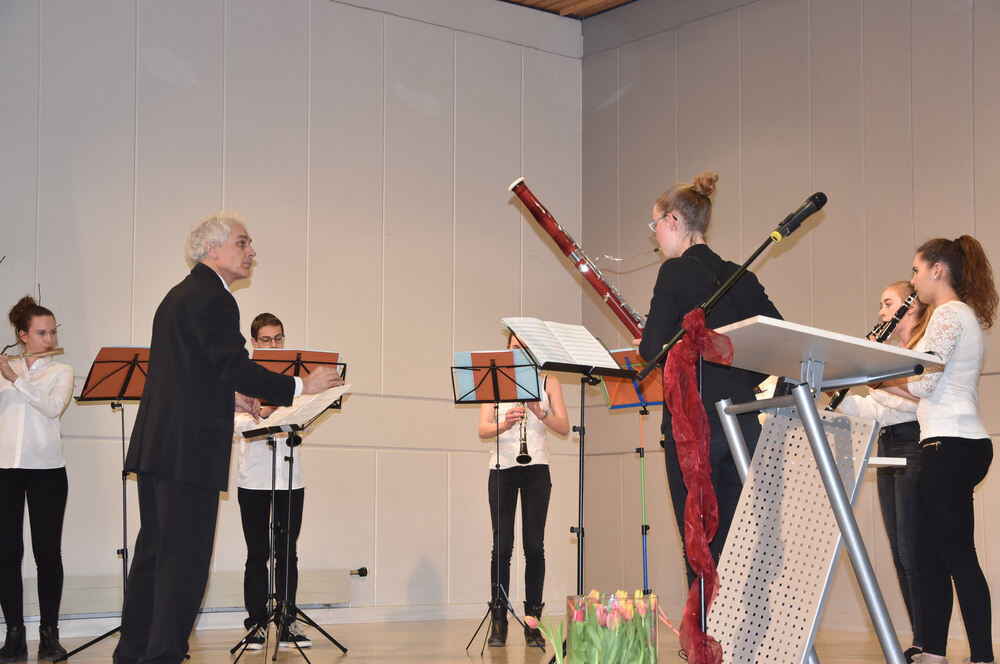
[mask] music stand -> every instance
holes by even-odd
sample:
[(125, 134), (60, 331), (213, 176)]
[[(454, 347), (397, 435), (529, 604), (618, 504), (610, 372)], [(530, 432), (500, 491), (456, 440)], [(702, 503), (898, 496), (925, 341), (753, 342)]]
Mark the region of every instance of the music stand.
[(504, 318), (503, 321), (513, 333), (526, 344), (529, 353), (541, 369), (560, 372), (581, 374), (580, 383), (580, 426), (572, 426), (572, 431), (580, 434), (579, 467), (578, 525), (570, 527), (570, 532), (577, 535), (577, 594), (584, 594), (583, 573), (584, 499), (585, 417), (585, 389), (587, 385), (598, 385), (602, 376), (629, 378), (636, 375), (635, 370), (621, 369), (607, 350), (584, 326), (559, 323), (528, 318)]
[[(336, 366), (339, 376), (346, 380), (347, 364), (340, 361), (340, 353), (326, 351), (287, 349), (256, 348), (253, 353), (251, 359), (262, 366), (276, 373), (292, 376), (298, 376), (311, 373), (312, 369), (321, 366)], [(341, 400), (338, 399), (328, 407), (334, 409), (341, 409)]]
[[(286, 527), (285, 546), (285, 597), (278, 600), (275, 591), (275, 548), (278, 544), (277, 521), (275, 513), (277, 446), (275, 435), (281, 433), (287, 434), (287, 441), (290, 451), (284, 458), (288, 465), (287, 494), (288, 514), (286, 518), (286, 526), (291, 522), (291, 498), (294, 455), (291, 450), (301, 444), (301, 432), (305, 431), (335, 402), (340, 402), (343, 394), (349, 391), (350, 385), (345, 384), (313, 395), (299, 395), (291, 407), (280, 407), (257, 428), (241, 432), (245, 439), (265, 437), (272, 450), (271, 517), (269, 564), (269, 602), (274, 602), (263, 621), (250, 627), (245, 636), (230, 649), (231, 654), (241, 650), (234, 662), (238, 662), (248, 647), (250, 636), (273, 622), (277, 631), (272, 662), (277, 658), (280, 636), (290, 621), (300, 620), (314, 628), (345, 654), (348, 649), (338, 641), (296, 606), (294, 614), (288, 618), (288, 579), (290, 560), (289, 556), (291, 529)], [(295, 646), (306, 662), (311, 662), (296, 642)]]
[[(126, 445), (124, 411), (124, 401), (139, 401), (143, 391), (149, 363), (149, 347), (118, 346), (101, 348), (94, 360), (79, 396), (74, 399), (79, 403), (98, 402), (109, 402), (112, 410), (118, 409), (121, 417), (122, 493), (122, 547), (115, 552), (122, 560), (122, 590), (124, 596), (127, 580), (128, 565), (127, 528), (127, 473), (125, 469)], [(63, 661), (97, 643), (120, 630), (120, 625), (68, 653), (55, 661)]]
[[(509, 595), (500, 582), (500, 533), (501, 525), (500, 458), (499, 403), (540, 401), (541, 389), (537, 367), (523, 348), (495, 351), (455, 352), (455, 365), (451, 367), (454, 404), (493, 404), (496, 425), (494, 469), (497, 473), (495, 495), (497, 522), (493, 539), (496, 582), (491, 590), (491, 599), (482, 620), (467, 644), (468, 649), (502, 597), (506, 609), (523, 628), (524, 624), (511, 605)], [(485, 651), (488, 635), (481, 650), (481, 656)]]
[[(636, 377), (626, 378), (614, 376), (605, 376), (602, 381), (610, 410), (639, 407), (640, 420), (640, 446), (635, 449), (639, 457), (640, 473), (641, 528), (643, 571), (643, 593), (647, 595), (651, 594), (648, 579), (648, 560), (647, 535), (650, 528), (646, 520), (645, 481), (644, 463), (645, 455), (642, 427), (642, 417), (649, 414), (648, 405), (664, 405), (662, 370), (655, 370), (640, 382)], [(612, 356), (620, 367), (630, 370), (644, 368), (645, 362), (634, 348), (611, 351)]]

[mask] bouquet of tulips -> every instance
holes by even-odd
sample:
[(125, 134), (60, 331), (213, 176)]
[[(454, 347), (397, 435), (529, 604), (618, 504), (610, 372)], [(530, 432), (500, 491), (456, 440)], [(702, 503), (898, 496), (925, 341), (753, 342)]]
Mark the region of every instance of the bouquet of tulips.
[[(655, 594), (644, 595), (638, 590), (631, 598), (624, 590), (604, 597), (594, 590), (587, 596), (568, 596), (567, 601), (567, 657), (570, 664), (606, 664), (610, 663), (653, 664), (657, 661), (657, 617), (670, 627), (670, 622), (659, 606)], [(554, 648), (556, 661), (560, 664), (564, 661), (562, 650), (563, 624), (559, 623), (554, 631), (550, 623), (543, 625), (529, 615), (525, 620), (531, 627), (539, 629)]]

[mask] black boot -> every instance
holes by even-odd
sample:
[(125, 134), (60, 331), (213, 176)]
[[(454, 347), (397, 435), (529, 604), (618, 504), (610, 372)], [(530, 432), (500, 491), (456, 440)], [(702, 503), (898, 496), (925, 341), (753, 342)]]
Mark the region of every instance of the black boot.
[(24, 624), (19, 625), (7, 625), (6, 638), (4, 646), (0, 651), (0, 662), (7, 663), (23, 661), (27, 661), (27, 649)]
[(39, 628), (39, 635), (40, 639), (37, 657), (38, 660), (55, 660), (65, 656), (68, 652), (59, 642), (58, 626), (53, 626), (45, 627), (43, 626)]
[[(525, 635), (526, 645), (530, 647), (535, 646), (544, 649), (544, 638), (539, 629), (530, 627), (526, 624), (524, 629)], [(540, 604), (532, 604), (525, 602), (524, 604), (525, 616), (532, 616), (540, 622), (544, 603)]]
[(492, 618), (491, 621), (491, 630), (488, 642), (489, 647), (503, 647), (506, 643), (508, 628), (508, 623), (506, 605), (502, 600), (498, 600), (491, 605)]

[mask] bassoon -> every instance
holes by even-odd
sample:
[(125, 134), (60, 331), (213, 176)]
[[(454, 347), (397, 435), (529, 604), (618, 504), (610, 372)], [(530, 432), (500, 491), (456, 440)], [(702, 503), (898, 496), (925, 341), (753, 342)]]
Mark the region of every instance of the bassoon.
[[(912, 293), (907, 298), (896, 311), (890, 320), (878, 322), (866, 336), (867, 337), (878, 343), (884, 343), (891, 335), (916, 298), (916, 293)], [(848, 392), (849, 388), (845, 388), (837, 392), (831, 400), (826, 409), (829, 411), (835, 410), (841, 403)]]
[(541, 227), (551, 236), (559, 248), (568, 258), (635, 338), (641, 337), (644, 325), (644, 318), (625, 302), (615, 287), (608, 282), (594, 263), (555, 219), (525, 184), (524, 178), (520, 177), (507, 188), (518, 197)]

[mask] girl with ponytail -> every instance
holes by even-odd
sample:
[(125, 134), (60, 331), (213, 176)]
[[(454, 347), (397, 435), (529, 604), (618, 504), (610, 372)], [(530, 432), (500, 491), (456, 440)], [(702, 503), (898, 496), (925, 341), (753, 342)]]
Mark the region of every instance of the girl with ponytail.
[(981, 420), (978, 408), (978, 387), (986, 345), (986, 329), (993, 325), (998, 299), (990, 263), (979, 241), (965, 234), (954, 240), (934, 238), (919, 247), (914, 258), (912, 282), (919, 300), (933, 309), (925, 333), (914, 349), (933, 353), (946, 364), (943, 370), (908, 379), (902, 387), (890, 388), (919, 398), (917, 417), (920, 429), (919, 520), (918, 544), (919, 592), (924, 621), (922, 664), (948, 662), (944, 657), (953, 602), (952, 585), (953, 581), (970, 646), (972, 664), (993, 662), (990, 591), (975, 550), (973, 491), (985, 476), (993, 458), (993, 444)]

